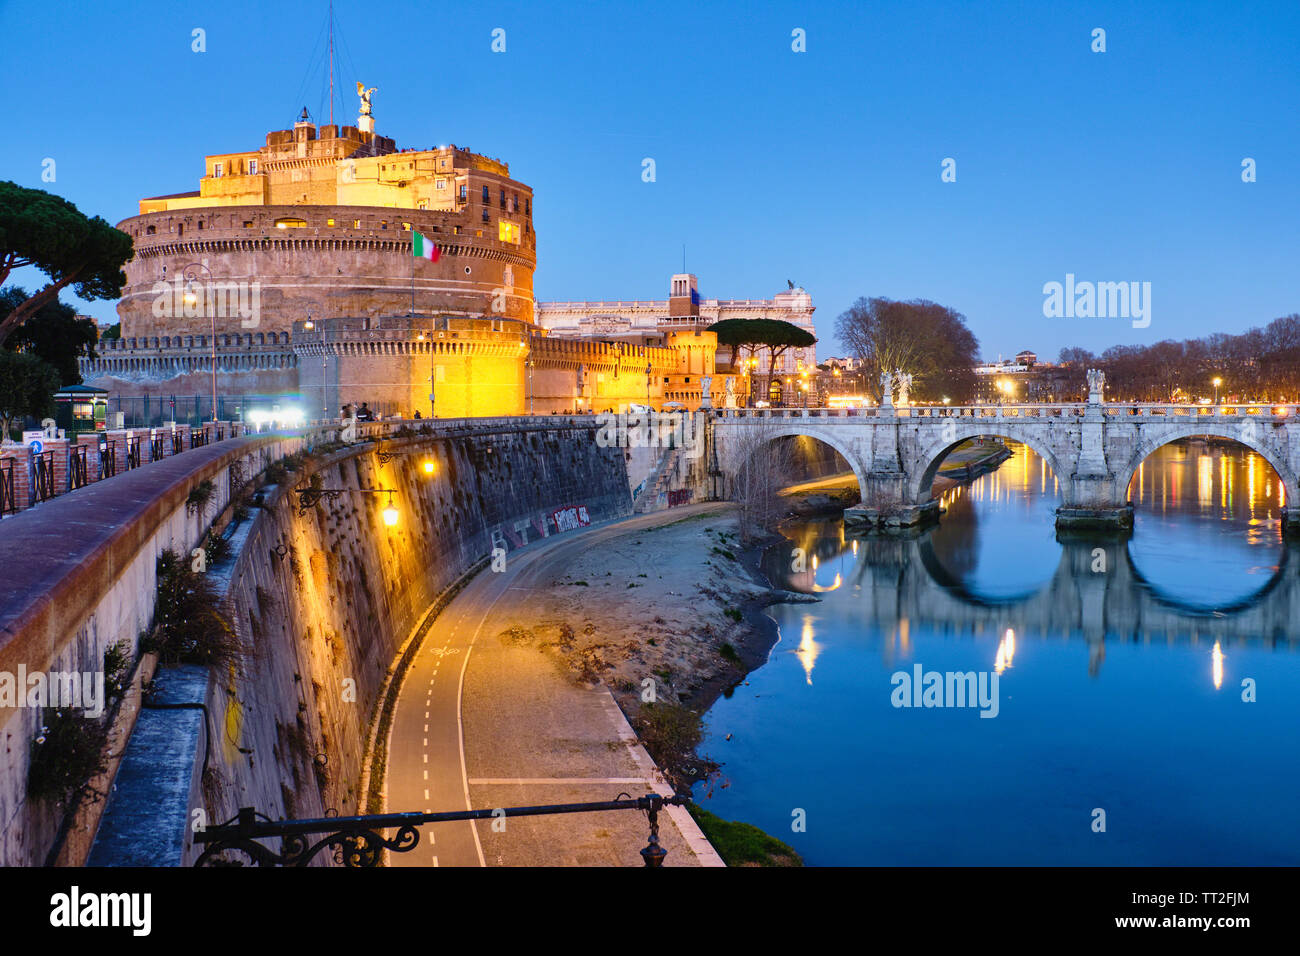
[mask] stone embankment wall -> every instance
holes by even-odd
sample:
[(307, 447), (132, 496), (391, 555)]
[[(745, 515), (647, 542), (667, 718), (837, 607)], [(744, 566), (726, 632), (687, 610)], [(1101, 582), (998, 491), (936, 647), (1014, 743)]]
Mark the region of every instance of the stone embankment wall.
[[(294, 483), (344, 491), (300, 512), (298, 496), (286, 487), (268, 496), (230, 572), (225, 604), (247, 655), (241, 665), (211, 680), (207, 704), (215, 730), (207, 775), (198, 787), (204, 753), (195, 755), (196, 790), (208, 821), (222, 822), (247, 805), (274, 819), (365, 812), (359, 785), (380, 694), (403, 645), (441, 592), (499, 547), (508, 552), (540, 536), (559, 533), (555, 511), (585, 508), (585, 520), (594, 522), (628, 513), (632, 507), (621, 450), (598, 447), (590, 419), (514, 420), (513, 424), (390, 441), (382, 449), (392, 459), (382, 464), (374, 446), (342, 450), (302, 470)], [(381, 517), (390, 497), (361, 489), (390, 489), (400, 518), (390, 528)], [(202, 848), (186, 843), (184, 861), (191, 862)], [(584, 517), (576, 511), (560, 516), (560, 527)]]
[[(232, 486), (304, 445), (300, 436), (271, 435), (237, 438), (194, 449), (71, 492), (0, 521), (0, 642), (0, 674), (15, 682), (18, 674), (89, 673), (103, 671), (105, 650), (125, 639), (134, 653), (151, 620), (156, 589), (156, 557), (167, 548), (184, 555), (201, 543), (211, 519), (229, 504)], [(63, 808), (27, 799), (27, 782), (32, 742), (40, 726), (41, 712), (38, 707), (0, 705), (0, 865), (41, 865), (57, 839)], [(190, 494), (205, 481), (211, 482), (211, 492), (202, 507), (188, 501)]]

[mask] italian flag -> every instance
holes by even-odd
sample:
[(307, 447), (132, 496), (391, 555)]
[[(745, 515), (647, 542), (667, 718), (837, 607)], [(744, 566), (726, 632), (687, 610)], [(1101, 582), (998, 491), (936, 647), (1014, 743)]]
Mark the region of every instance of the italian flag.
[(429, 238), (416, 231), (413, 231), (413, 255), (418, 258), (423, 258), (436, 263), (440, 257), (440, 252), (436, 243)]

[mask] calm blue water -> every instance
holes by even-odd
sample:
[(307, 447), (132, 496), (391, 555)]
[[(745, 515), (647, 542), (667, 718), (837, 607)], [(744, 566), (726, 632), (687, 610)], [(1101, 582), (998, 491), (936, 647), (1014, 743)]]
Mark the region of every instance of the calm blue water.
[[(1292, 606), (1300, 616), (1300, 557), (1281, 543), (1277, 481), (1263, 461), (1243, 450), (1169, 446), (1148, 460), (1130, 492), (1139, 513), (1130, 541), (1057, 540), (1052, 523), (1056, 482), (1038, 458), (1022, 448), (996, 472), (950, 494), (941, 527), (912, 541), (846, 537), (838, 520), (788, 528), (789, 543), (768, 554), (768, 572), (776, 584), (820, 595), (821, 603), (772, 607), (782, 635), (768, 662), (710, 710), (703, 752), (722, 762), (726, 784), (700, 803), (726, 818), (750, 821), (794, 846), (811, 865), (1201, 865), (1300, 864), (1300, 627), (1290, 625)], [(998, 716), (988, 720), (969, 708), (894, 708), (890, 676), (920, 663), (926, 671), (1000, 671)], [(816, 568), (793, 572), (795, 546), (816, 557)], [(1255, 680), (1257, 703), (1242, 702), (1242, 678)], [(806, 832), (791, 831), (794, 810), (806, 811)], [(1105, 810), (1105, 833), (1092, 832), (1094, 808)]]

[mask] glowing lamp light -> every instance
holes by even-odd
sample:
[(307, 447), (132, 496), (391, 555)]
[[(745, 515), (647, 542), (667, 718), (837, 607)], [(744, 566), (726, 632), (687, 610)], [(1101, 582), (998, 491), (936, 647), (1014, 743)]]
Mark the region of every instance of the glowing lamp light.
[(305, 330), (309, 331), (314, 329), (314, 322), (311, 320), (306, 320), (303, 326)]
[(398, 510), (393, 502), (393, 496), (389, 495), (389, 503), (383, 507), (383, 522), (390, 528), (398, 522)]
[(423, 464), (423, 470), (426, 475), (430, 475), (434, 474), (436, 467), (435, 462), (431, 460), (426, 460)]

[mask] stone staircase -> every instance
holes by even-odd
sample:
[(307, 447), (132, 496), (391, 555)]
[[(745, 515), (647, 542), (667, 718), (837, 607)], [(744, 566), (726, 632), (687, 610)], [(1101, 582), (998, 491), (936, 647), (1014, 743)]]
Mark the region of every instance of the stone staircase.
[(660, 495), (666, 491), (677, 469), (677, 465), (682, 449), (675, 447), (669, 447), (664, 450), (654, 469), (646, 480), (642, 491), (635, 501), (633, 514), (642, 514), (660, 509)]

